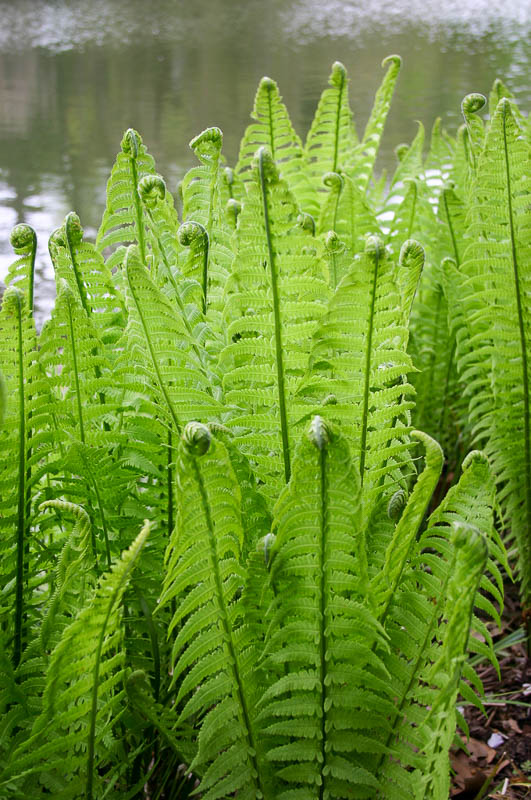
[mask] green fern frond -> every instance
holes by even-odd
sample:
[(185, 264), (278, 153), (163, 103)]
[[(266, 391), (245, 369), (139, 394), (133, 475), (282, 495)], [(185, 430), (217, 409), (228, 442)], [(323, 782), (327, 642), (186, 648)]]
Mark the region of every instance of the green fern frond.
[(68, 431), (82, 443), (104, 427), (105, 415), (112, 413), (112, 407), (105, 404), (105, 395), (111, 392), (110, 365), (104, 353), (103, 345), (96, 329), (92, 323), (92, 316), (88, 317), (78, 296), (64, 280), (59, 280), (58, 295), (51, 319), (45, 324), (39, 340), (39, 365), (48, 378), (55, 402), (54, 415), (60, 427), (56, 434), (64, 441), (64, 433)]
[[(120, 603), (132, 570), (149, 533), (147, 522), (129, 549), (102, 579), (92, 598), (66, 630), (51, 655), (43, 699), (43, 709), (33, 728), (32, 734), (13, 754), (7, 769), (10, 781), (15, 781), (23, 788), (26, 781), (32, 786), (32, 774), (38, 771), (41, 784), (53, 790), (57, 798), (77, 800), (81, 795), (88, 800), (103, 796), (96, 778), (96, 767), (109, 765), (108, 743), (123, 703), (123, 691), (119, 688), (124, 678), (123, 651), (121, 647)], [(72, 653), (77, 653), (73, 662)]]
[(349, 104), (348, 81), (346, 68), (339, 62), (334, 62), (329, 80), (329, 87), (323, 91), (305, 143), (305, 156), (307, 163), (307, 172), (313, 185), (318, 192), (322, 192), (322, 177), (329, 172), (339, 173), (348, 171), (347, 167), (352, 161), (358, 141), (351, 110)]
[(98, 233), (95, 246), (101, 254), (108, 248), (115, 248), (107, 260), (107, 267), (111, 269), (121, 264), (123, 259), (122, 246), (134, 243), (139, 247), (141, 260), (145, 263), (147, 255), (145, 223), (145, 218), (138, 190), (139, 181), (146, 175), (156, 174), (154, 159), (148, 153), (139, 134), (132, 129), (128, 129), (122, 138), (121, 149), (116, 158), (107, 186), (107, 204)]
[(1, 541), (0, 578), (2, 585), (2, 597), (0, 611), (4, 624), (12, 637), (13, 663), (15, 667), (19, 664), (25, 644), (23, 627), (28, 623), (27, 610), (29, 579), (34, 567), (30, 562), (29, 542), (31, 526), (34, 518), (33, 502), (36, 492), (36, 479), (32, 472), (41, 457), (46, 458), (50, 450), (50, 443), (46, 435), (49, 425), (49, 404), (47, 400), (48, 385), (39, 370), (37, 362), (37, 340), (34, 322), (21, 289), (14, 286), (5, 290), (0, 315), (0, 337), (3, 345), (0, 351), (0, 369), (3, 375), (6, 395), (5, 416), (0, 435), (0, 523)]
[(132, 246), (127, 252), (125, 262), (124, 281), (128, 314), (128, 322), (124, 338), (127, 343), (128, 355), (123, 361), (124, 381), (138, 380), (148, 398), (152, 394), (153, 412), (170, 428), (177, 432), (191, 417), (209, 418), (218, 416), (218, 406), (212, 395), (210, 386), (202, 365), (198, 360), (188, 328), (178, 311), (152, 281), (147, 270), (141, 261), (138, 249)]
[(410, 559), (412, 549), (432, 495), (440, 476), (443, 463), (443, 454), (439, 445), (433, 439), (416, 430), (412, 436), (422, 442), (426, 450), (425, 467), (418, 479), (398, 522), (386, 552), (383, 565), (372, 581), (372, 592), (376, 600), (379, 619), (385, 618), (391, 600), (396, 590), (406, 564)]
[[(266, 664), (271, 669), (281, 667), (280, 676), (264, 693), (260, 703), (265, 735), (270, 741), (268, 756), (279, 782), (276, 798), (334, 798), (375, 796), (379, 783), (368, 767), (376, 754), (386, 752), (380, 740), (386, 717), (392, 710), (392, 691), (387, 691), (387, 674), (378, 651), (387, 649), (385, 632), (374, 617), (366, 600), (366, 556), (361, 515), (360, 479), (344, 439), (319, 417), (315, 417), (297, 452), (291, 483), (283, 492), (275, 508), (276, 540), (272, 550), (271, 578), (276, 591), (266, 644)], [(372, 716), (372, 732), (363, 730)]]
[[(402, 572), (392, 591), (388, 591), (384, 624), (391, 640), (391, 651), (383, 660), (391, 675), (395, 694), (395, 710), (386, 744), (390, 749), (390, 758), (381, 758), (376, 771), (383, 781), (382, 798), (406, 800), (414, 795), (416, 783), (404, 785), (402, 769), (416, 767), (415, 781), (421, 774), (426, 785), (435, 773), (440, 786), (432, 796), (444, 800), (448, 794), (447, 784), (449, 774), (448, 751), (456, 726), (455, 699), (458, 690), (482, 708), (470, 686), (461, 681), (461, 672), (482, 693), (481, 682), (471, 668), (465, 668), (464, 657), (467, 647), (473, 652), (479, 647), (493, 658), (492, 641), (484, 622), (472, 613), (473, 605), (497, 621), (498, 613), (488, 598), (489, 594), (501, 609), (500, 576), (496, 563), (506, 563), (503, 547), (493, 527), (494, 485), (488, 463), (483, 454), (476, 452), (465, 460), (461, 478), (429, 520), (427, 528), (418, 541), (415, 535), (418, 518), (410, 532), (403, 524), (404, 512), (394, 533), (404, 541), (410, 541), (396, 568), (390, 555), (393, 549), (390, 544), (388, 551), (390, 568)], [(474, 551), (480, 562), (473, 567), (474, 585), (455, 579), (461, 568), (470, 570), (470, 565), (461, 561), (463, 554), (455, 541), (455, 529), (481, 531), (479, 550)], [(435, 442), (422, 435), (432, 452), (427, 461), (435, 461), (420, 478), (434, 486), (442, 463), (442, 455)], [(422, 513), (428, 486), (416, 488), (423, 495), (418, 507), (411, 497), (408, 503), (412, 514)], [(375, 586), (387, 591), (387, 582), (376, 574)], [(463, 603), (455, 596), (465, 585), (469, 587)], [(475, 631), (490, 644), (483, 646), (475, 636), (469, 636), (469, 630)], [(458, 639), (452, 621), (457, 615), (461, 629)], [(491, 554), (487, 565), (484, 560), (487, 539)], [(445, 715), (448, 727), (438, 728)], [(435, 706), (440, 708), (441, 716), (432, 712)], [(491, 572), (494, 581), (486, 574), (485, 567)], [(426, 769), (426, 752), (430, 753)], [(479, 583), (482, 593), (475, 591)]]
[(301, 141), (293, 128), (285, 105), (282, 101), (276, 82), (265, 76), (260, 82), (255, 97), (253, 111), (251, 115), (254, 121), (247, 128), (241, 142), (236, 174), (246, 182), (251, 179), (253, 162), (257, 150), (261, 147), (265, 147), (271, 155), (282, 179), (286, 181), (301, 208), (306, 212), (316, 216), (320, 207), (316, 192), (305, 171), (304, 153)]
[[(226, 186), (222, 164), (221, 150), (223, 138), (219, 128), (208, 128), (190, 142), (190, 146), (200, 161), (200, 166), (191, 168), (185, 176), (182, 183), (183, 205), (183, 217), (185, 228), (180, 228), (181, 232), (193, 225), (204, 230), (206, 238), (200, 258), (204, 257), (204, 263), (200, 268), (200, 276), (196, 278), (203, 289), (202, 313), (215, 316), (211, 324), (219, 330), (219, 315), (222, 309), (222, 294), (229, 273), (233, 255), (230, 240), (231, 233), (226, 215), (225, 203), (226, 199)], [(200, 237), (189, 236), (187, 241), (183, 241), (184, 233), (179, 233), (181, 244), (193, 245)], [(184, 265), (180, 268), (184, 275), (190, 275), (190, 268)]]
[(485, 135), (485, 129), (482, 119), (475, 115), (483, 109), (487, 101), (483, 95), (478, 93), (471, 93), (464, 98), (461, 105), (462, 112), (468, 132), (468, 139), (470, 147), (471, 162), (474, 165), (479, 154), (483, 148)]
[(58, 500), (49, 500), (40, 505), (40, 511), (51, 509), (74, 516), (76, 523), (61, 550), (55, 572), (55, 590), (43, 615), (40, 633), (40, 642), (43, 652), (54, 648), (58, 643), (65, 628), (79, 608), (84, 608), (86, 595), (91, 592), (95, 578), (95, 556), (93, 547), (90, 517), (82, 507), (72, 503)]
[(323, 234), (329, 231), (335, 232), (344, 244), (346, 249), (345, 257), (342, 261), (343, 269), (331, 271), (330, 284), (334, 290), (352, 263), (355, 255), (364, 251), (367, 235), (379, 235), (380, 229), (375, 217), (361, 194), (347, 175), (339, 175), (335, 173), (327, 173), (323, 179), (323, 183), (330, 190), (326, 198), (323, 202), (317, 225), (317, 232)]
[(268, 796), (262, 748), (256, 725), (254, 709), (258, 684), (256, 669), (258, 654), (243, 616), (243, 606), (238, 594), (244, 582), (244, 571), (240, 563), (243, 534), (240, 511), (240, 491), (225, 447), (201, 424), (192, 422), (185, 427), (177, 458), (177, 478), (181, 502), (176, 527), (169, 543), (166, 558), (167, 567), (160, 604), (175, 603), (175, 609), (168, 633), (173, 636), (173, 680), (178, 686), (177, 702), (184, 705), (179, 715), (180, 722), (198, 715), (202, 723), (198, 738), (198, 753), (191, 767), (202, 774), (201, 791), (206, 800), (224, 796), (235, 791), (243, 798)]
[(485, 538), (475, 527), (456, 525), (452, 543), (455, 553), (455, 565), (448, 583), (445, 613), (447, 620), (445, 635), (438, 660), (431, 668), (431, 679), (438, 689), (434, 702), (426, 719), (418, 734), (420, 741), (424, 739), (422, 768), (414, 775), (415, 800), (436, 800), (447, 797), (450, 789), (450, 777), (448, 767), (448, 753), (455, 735), (456, 715), (456, 703), (469, 634), (473, 606), (486, 563), (488, 550)]
[(355, 185), (363, 195), (366, 191), (373, 174), (374, 167), (387, 117), (390, 107), (396, 83), (401, 67), (401, 58), (397, 55), (390, 55), (383, 60), (381, 68), (388, 67), (386, 74), (380, 86), (377, 91), (369, 119), (366, 125), (362, 139), (359, 146), (354, 154), (349, 172), (350, 177)]
[(258, 477), (266, 483), (267, 492), (274, 495), (283, 482), (289, 480), (292, 441), (290, 428), (297, 417), (294, 396), (297, 383), (304, 373), (312, 335), (324, 310), (328, 291), (324, 280), (323, 265), (316, 253), (316, 243), (311, 235), (297, 224), (298, 208), (285, 182), (280, 180), (271, 156), (262, 149), (258, 154), (253, 181), (249, 183), (247, 199), (243, 208), (238, 229), (237, 252), (226, 290), (227, 345), (220, 357), (226, 401), (238, 409), (238, 415), (228, 421)]
[[(413, 367), (406, 351), (410, 293), (404, 290), (404, 272), (399, 278), (397, 267), (377, 237), (369, 237), (365, 254), (358, 256), (351, 272), (343, 278), (329, 304), (328, 312), (315, 332), (308, 374), (298, 391), (306, 403), (323, 403), (332, 395), (336, 401), (327, 410), (327, 417), (338, 421), (348, 438), (359, 468), (362, 484), (368, 479), (367, 489), (377, 484), (389, 468), (388, 461), (404, 455), (409, 427), (408, 412), (413, 407), (412, 389), (405, 377)], [(403, 257), (410, 265), (402, 270), (415, 272), (410, 284), (415, 285), (423, 262), (414, 255), (419, 246), (410, 247), (409, 242)]]
[[(460, 284), (465, 332), (459, 339), (465, 346), (458, 355), (461, 378), (469, 399), (469, 415), (476, 440), (483, 444), (493, 464), (500, 491), (500, 500), (511, 516), (512, 530), (518, 545), (522, 599), (525, 607), (531, 605), (531, 491), (530, 351), (531, 311), (529, 301), (531, 246), (528, 207), (531, 190), (530, 170), (531, 150), (521, 134), (513, 113), (511, 100), (502, 99), (487, 132), (484, 149), (479, 159), (467, 234), (470, 242), (463, 256)], [(515, 436), (521, 438), (522, 447), (514, 447)]]
[(10, 235), (10, 242), (14, 251), (19, 257), (9, 268), (5, 281), (7, 285), (15, 285), (25, 293), (30, 313), (33, 313), (34, 299), (34, 279), (37, 238), (34, 229), (26, 223), (20, 223), (13, 228)]

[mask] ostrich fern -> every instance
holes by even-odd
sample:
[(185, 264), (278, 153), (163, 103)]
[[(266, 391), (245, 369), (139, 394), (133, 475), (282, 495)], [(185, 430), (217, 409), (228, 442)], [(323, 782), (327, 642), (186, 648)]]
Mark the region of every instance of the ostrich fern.
[[(498, 81), (491, 94), (492, 121), (480, 121), (481, 97), (472, 94), (463, 102), (464, 125), (453, 139), (436, 122), (426, 158), (422, 125), (411, 145), (401, 145), (389, 189), (375, 173), (375, 162), (400, 67), (399, 57), (391, 56), (363, 136), (356, 133), (345, 66), (336, 61), (303, 146), (273, 79), (261, 80), (234, 171), (225, 164), (220, 129), (211, 126), (189, 143), (199, 161), (181, 181), (182, 219), (138, 132), (127, 130), (107, 186), (107, 203), (95, 246), (85, 240), (79, 218), (71, 212), (48, 243), (58, 287), (55, 308), (39, 335), (31, 318), (36, 237), (30, 226), (17, 226), (11, 239), (16, 254), (0, 314), (0, 554), (0, 800), (52, 794), (65, 800), (188, 795), (195, 780), (204, 800), (236, 796), (242, 800), (319, 800), (352, 797), (386, 800), (447, 800), (449, 789), (449, 751), (458, 725), (467, 730), (456, 704), (459, 696), (481, 708), (482, 682), (466, 659), (469, 651), (497, 666), (490, 622), (500, 623), (507, 555), (493, 520), (499, 507), (518, 544), (524, 604), (529, 604), (530, 454), (528, 378), (529, 124)], [(440, 443), (454, 466), (453, 486), (439, 501), (447, 467)], [(486, 449), (465, 454), (468, 440)]]

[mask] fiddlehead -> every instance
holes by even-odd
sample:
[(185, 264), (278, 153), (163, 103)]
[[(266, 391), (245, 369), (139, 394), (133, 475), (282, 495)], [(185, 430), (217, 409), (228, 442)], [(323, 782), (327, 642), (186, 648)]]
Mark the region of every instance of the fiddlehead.
[(10, 242), (15, 254), (19, 256), (18, 260), (11, 265), (6, 280), (7, 285), (17, 285), (26, 293), (28, 300), (28, 310), (33, 314), (34, 298), (34, 279), (37, 238), (35, 230), (29, 225), (25, 223), (20, 223), (13, 228), (10, 235)]
[(187, 221), (180, 226), (178, 232), (178, 238), (181, 245), (190, 248), (190, 256), (187, 264), (183, 271), (186, 276), (194, 278), (199, 282), (202, 288), (202, 308), (203, 314), (206, 314), (208, 306), (208, 299), (209, 277), (208, 271), (209, 259), (209, 237), (207, 231), (204, 226), (197, 222), (191, 221)]

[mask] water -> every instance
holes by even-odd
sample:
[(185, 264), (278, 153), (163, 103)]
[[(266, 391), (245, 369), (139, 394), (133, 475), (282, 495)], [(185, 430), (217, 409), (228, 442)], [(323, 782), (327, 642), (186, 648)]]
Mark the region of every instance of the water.
[(187, 142), (207, 126), (218, 125), (224, 132), (224, 152), (234, 164), (260, 76), (269, 75), (277, 80), (298, 133), (304, 137), (334, 60), (342, 60), (351, 75), (351, 98), (358, 131), (362, 131), (383, 73), (379, 65), (387, 54), (400, 53), (404, 64), (381, 150), (379, 167), (393, 166), (395, 145), (412, 140), (419, 119), (429, 128), (438, 114), (452, 133), (460, 123), (460, 101), (470, 91), (488, 92), (496, 76), (505, 79), (527, 113), (531, 106), (530, 66), (531, 0), (508, 0), (500, 5), (489, 0), (271, 0), (196, 0), (192, 3), (169, 0), (147, 3), (143, 0), (0, 1), (0, 279), (13, 258), (8, 235), (13, 225), (24, 220), (36, 228), (39, 242), (36, 300), (40, 319), (47, 313), (53, 298), (53, 276), (46, 250), (47, 237), (70, 209), (79, 213), (88, 236), (94, 236), (104, 207), (106, 182), (124, 129), (132, 125), (140, 131), (171, 191), (194, 159)]

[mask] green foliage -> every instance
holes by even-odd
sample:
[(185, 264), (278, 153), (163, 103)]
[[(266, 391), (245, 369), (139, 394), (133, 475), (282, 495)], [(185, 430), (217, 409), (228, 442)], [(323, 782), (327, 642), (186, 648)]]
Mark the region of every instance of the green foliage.
[(49, 241), (58, 294), (51, 317), (38, 335), (31, 315), (36, 237), (30, 226), (17, 226), (11, 239), (17, 258), (10, 269), (0, 319), (0, 800), (42, 796), (90, 800), (150, 796), (292, 800), (355, 798), (447, 800), (450, 750), (457, 724), (467, 731), (457, 705), (459, 696), (481, 708), (482, 682), (466, 658), (469, 651), (497, 666), (491, 629), (500, 619), (508, 560), (496, 521), (499, 515), (516, 544), (524, 605), (530, 606), (531, 457), (529, 397), (530, 126), (498, 81), (491, 94), (492, 120), (482, 121), (483, 96), (469, 95), (463, 102), (464, 125), (452, 139), (436, 121), (426, 157), (422, 125), (411, 145), (397, 147), (398, 166), (389, 183), (375, 174), (375, 161), (401, 63), (392, 55), (363, 136), (358, 140), (349, 103), (347, 69), (336, 62), (303, 148), (274, 81), (262, 79), (234, 171), (225, 165), (221, 130), (210, 127), (189, 143), (199, 161), (182, 180), (182, 220), (138, 133), (127, 130), (107, 187), (107, 204), (95, 247), (84, 239), (80, 219), (71, 212)]

